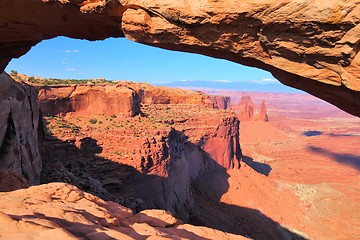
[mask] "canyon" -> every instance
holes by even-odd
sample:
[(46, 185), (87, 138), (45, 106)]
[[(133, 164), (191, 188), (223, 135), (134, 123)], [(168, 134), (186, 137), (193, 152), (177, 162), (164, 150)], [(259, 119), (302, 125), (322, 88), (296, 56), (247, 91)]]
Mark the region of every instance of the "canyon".
[[(123, 237), (141, 239), (151, 237), (202, 239), (239, 239), (246, 237), (257, 239), (357, 239), (359, 235), (359, 183), (357, 143), (360, 139), (359, 120), (307, 95), (221, 91), (212, 91), (217, 97), (194, 91), (151, 86), (146, 83), (121, 82), (90, 82), (80, 85), (24, 85), (39, 95), (39, 105), (33, 110), (44, 117), (35, 131), (43, 144), (41, 175), (37, 180), (42, 184), (26, 191), (38, 191), (40, 195), (32, 199), (31, 209), (26, 201), (21, 200), (25, 207), (11, 207), (10, 203), (0, 202), (3, 221), (19, 230), (2, 231), (3, 236), (13, 236), (18, 231), (25, 236), (42, 227), (33, 228), (31, 221), (41, 226), (52, 226), (38, 236), (49, 234), (54, 231), (70, 236), (98, 239), (104, 236)], [(135, 116), (127, 115), (108, 104), (109, 108), (104, 112), (86, 112), (89, 108), (86, 95), (99, 94), (98, 106), (107, 106), (106, 102), (122, 101), (129, 105), (123, 109), (139, 108)], [(0, 181), (3, 191), (29, 187), (29, 180), (25, 174), (4, 169)], [(240, 123), (238, 119), (242, 115), (235, 106), (252, 105), (256, 113), (254, 117)], [(34, 212), (49, 201), (45, 199), (52, 199), (54, 212)], [(6, 195), (15, 199), (29, 199), (24, 191), (20, 190)], [(62, 108), (60, 104), (75, 102), (81, 108)], [(220, 99), (222, 105), (229, 104), (228, 95), (232, 98), (230, 108), (225, 110), (218, 107)], [(72, 216), (63, 213), (75, 207), (81, 211)], [(64, 195), (55, 197), (53, 191), (58, 192), (60, 188)], [(9, 175), (14, 183), (9, 188), (7, 181)], [(82, 89), (80, 99), (73, 89)], [(92, 208), (106, 209), (94, 214)], [(81, 218), (83, 222), (73, 222), (72, 218)], [(129, 101), (129, 96), (136, 96), (137, 101)], [(261, 120), (256, 116), (267, 116), (267, 121)], [(12, 82), (15, 86), (22, 90), (20, 83)], [(185, 234), (177, 229), (187, 229)], [(103, 95), (102, 91), (113, 93)], [(54, 109), (61, 109), (54, 114)], [(10, 77), (3, 74), (9, 81)]]
[(61, 239), (244, 239), (360, 239), (359, 162), (359, 120), (307, 95), (225, 92), (211, 96), (206, 93), (152, 86), (145, 83), (93, 81), (80, 84), (34, 84), (29, 80), (12, 78), (3, 71), (10, 61), (23, 55), (41, 41), (59, 36), (91, 40), (100, 40), (111, 37), (126, 37), (130, 40), (165, 49), (197, 53), (267, 70), (282, 83), (305, 91), (324, 100), (353, 115), (360, 116), (359, 51), (360, 28), (359, 1), (227, 1), (202, 0), (191, 3), (187, 1), (87, 0), (13, 0), (0, 3), (0, 158), (0, 191), (11, 191), (0, 194), (1, 239), (47, 239), (51, 236)]

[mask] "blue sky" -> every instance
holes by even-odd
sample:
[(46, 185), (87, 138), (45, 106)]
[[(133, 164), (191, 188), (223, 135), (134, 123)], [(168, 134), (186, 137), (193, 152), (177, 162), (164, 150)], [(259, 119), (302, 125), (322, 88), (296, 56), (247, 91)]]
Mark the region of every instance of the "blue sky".
[(84, 40), (76, 40), (63, 37), (59, 37), (51, 40), (44, 41), (32, 48), (30, 52), (18, 59), (12, 60), (6, 69), (7, 73), (11, 70), (16, 70), (21, 73), (31, 76), (78, 79), (97, 78), (105, 78), (109, 80), (129, 80), (141, 82), (148, 82), (154, 84), (160, 84), (178, 81), (200, 81), (237, 82), (250, 82), (261, 85), (270, 83), (283, 89), (284, 89), (270, 73), (259, 69), (247, 67), (224, 60), (216, 59), (196, 54), (185, 53), (165, 50), (132, 42), (124, 38), (118, 39), (107, 39), (103, 41), (98, 41), (92, 42)]

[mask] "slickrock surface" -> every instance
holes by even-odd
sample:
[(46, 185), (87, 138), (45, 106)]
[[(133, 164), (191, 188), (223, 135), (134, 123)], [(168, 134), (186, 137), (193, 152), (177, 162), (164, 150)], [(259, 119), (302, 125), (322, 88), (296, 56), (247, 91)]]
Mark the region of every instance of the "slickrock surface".
[(133, 211), (118, 204), (110, 201), (107, 202), (93, 195), (86, 193), (71, 185), (63, 183), (52, 183), (44, 185), (36, 186), (21, 190), (5, 193), (0, 193), (0, 220), (1, 224), (0, 233), (0, 239), (35, 239), (39, 240), (44, 239), (91, 239), (95, 240), (118, 239), (188, 239), (247, 239), (244, 237), (235, 235), (204, 227), (200, 227), (184, 224), (179, 220), (162, 210), (147, 210), (134, 215)]
[(108, 1), (100, 0), (83, 1), (73, 0), (32, 0), (14, 0), (12, 1), (3, 1), (0, 6), (1, 25), (0, 40), (0, 67), (2, 71), (11, 59), (23, 55), (33, 46), (42, 40), (60, 36), (67, 36), (75, 38), (92, 40), (125, 36), (129, 39), (150, 45), (173, 50), (198, 53), (264, 69), (270, 72), (284, 84), (306, 91), (327, 101), (352, 114), (360, 116), (360, 85), (359, 81), (360, 58), (359, 51), (360, 27), (359, 0), (344, 1), (318, 1), (284, 0), (280, 1), (266, 0), (262, 1), (240, 0), (223, 1), (203, 0), (194, 2), (165, 0), (112, 0)]
[(4, 169), (9, 171), (10, 176), (16, 176), (24, 178), (31, 184), (39, 183), (42, 160), (41, 157), (41, 147), (40, 147), (42, 128), (39, 124), (41, 124), (39, 109), (36, 92), (30, 86), (22, 85), (16, 82), (4, 72), (0, 76), (0, 170)]

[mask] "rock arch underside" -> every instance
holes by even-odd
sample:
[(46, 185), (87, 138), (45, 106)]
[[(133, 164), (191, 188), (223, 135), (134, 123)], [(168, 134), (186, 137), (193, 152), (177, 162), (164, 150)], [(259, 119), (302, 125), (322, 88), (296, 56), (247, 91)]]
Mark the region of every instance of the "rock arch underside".
[(167, 49), (197, 53), (267, 70), (284, 84), (307, 92), (333, 104), (354, 115), (360, 116), (360, 41), (360, 1), (354, 0), (347, 1), (331, 0), (322, 1), (304, 0), (283, 0), (279, 1), (267, 0), (258, 1), (242, 0), (223, 1), (219, 0), (199, 0), (195, 1), (181, 0), (51, 0), (5, 0), (0, 2), (0, 71), (4, 70), (11, 59), (22, 56), (40, 41), (58, 36), (65, 36), (78, 39), (99, 40), (111, 37), (124, 37), (141, 43)]

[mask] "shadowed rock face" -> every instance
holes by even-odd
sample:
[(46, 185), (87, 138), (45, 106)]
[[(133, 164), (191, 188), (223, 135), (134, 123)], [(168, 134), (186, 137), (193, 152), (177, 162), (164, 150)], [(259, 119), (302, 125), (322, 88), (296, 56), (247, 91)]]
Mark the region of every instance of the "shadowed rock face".
[(15, 179), (25, 178), (31, 184), (38, 184), (40, 179), (41, 164), (42, 166), (39, 144), (41, 141), (40, 137), (42, 129), (39, 126), (39, 109), (36, 92), (28, 86), (24, 86), (14, 81), (11, 77), (4, 73), (0, 74), (1, 87), (0, 90), (0, 169), (8, 171), (4, 176), (3, 170), (0, 174), (2, 179), (8, 175), (8, 180), (12, 180), (7, 187), (1, 187), (2, 190), (7, 189), (18, 189), (17, 185), (22, 185), (22, 181), (19, 181), (20, 184), (15, 184)]
[(0, 49), (0, 70), (4, 68), (11, 59), (23, 55), (34, 45), (42, 40), (62, 35), (77, 38), (92, 40), (125, 36), (132, 40), (167, 49), (198, 53), (268, 70), (284, 84), (306, 91), (329, 102), (350, 113), (360, 116), (360, 85), (359, 81), (360, 57), (359, 53), (360, 25), (360, 5), (358, 0), (346, 1), (285, 1), (264, 0), (260, 2), (247, 0), (243, 1), (225, 1), (202, 0), (191, 3), (187, 1), (141, 0), (122, 0), (118, 1), (92, 0), (85, 1), (73, 0), (13, 0), (0, 3), (1, 20)]

